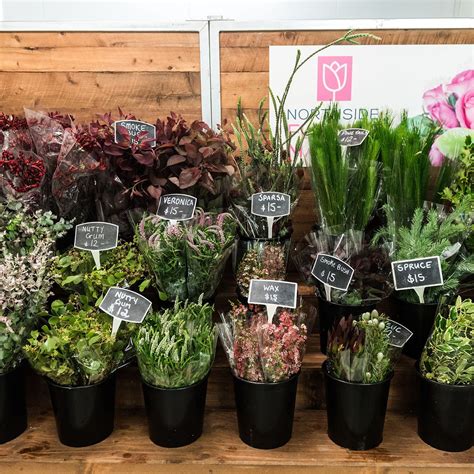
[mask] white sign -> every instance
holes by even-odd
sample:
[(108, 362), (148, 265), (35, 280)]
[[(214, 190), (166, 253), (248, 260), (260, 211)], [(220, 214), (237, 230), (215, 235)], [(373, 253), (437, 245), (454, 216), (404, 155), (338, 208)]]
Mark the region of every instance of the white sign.
[[(474, 68), (474, 48), (472, 44), (464, 45), (371, 45), (367, 46), (353, 45), (331, 47), (311, 59), (297, 72), (292, 84), (285, 108), (288, 124), (291, 130), (296, 130), (320, 102), (324, 103), (318, 117), (321, 117), (330, 102), (336, 101), (340, 104), (342, 122), (351, 123), (368, 113), (369, 118), (376, 118), (381, 111), (389, 109), (396, 113), (407, 110), (410, 117), (423, 113), (423, 93), (442, 84), (449, 83), (453, 77), (463, 71)], [(297, 50), (301, 50), (302, 60), (321, 46), (270, 46), (269, 62), (270, 70), (270, 87), (276, 96), (281, 96), (294, 64)], [(272, 108), (270, 114), (271, 125), (274, 124), (275, 117)]]

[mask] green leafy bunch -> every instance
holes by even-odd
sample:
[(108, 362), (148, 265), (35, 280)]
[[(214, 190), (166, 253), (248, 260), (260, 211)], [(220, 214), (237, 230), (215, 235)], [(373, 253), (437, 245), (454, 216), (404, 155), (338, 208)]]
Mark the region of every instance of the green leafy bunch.
[(34, 249), (38, 242), (45, 240), (49, 242), (52, 247), (57, 239), (62, 236), (73, 226), (62, 218), (58, 220), (54, 214), (48, 211), (44, 212), (40, 210), (30, 211), (25, 205), (18, 201), (6, 201), (0, 203), (0, 241), (1, 257), (7, 253), (11, 253), (17, 255), (26, 255)]
[(448, 307), (447, 314), (438, 313), (431, 335), (426, 344), (420, 359), (420, 371), (427, 379), (446, 384), (465, 385), (474, 385), (474, 304), (470, 298), (462, 300), (459, 296), (453, 305)]
[(91, 253), (74, 248), (55, 258), (53, 274), (56, 282), (64, 291), (79, 293), (83, 304), (99, 306), (109, 287), (114, 286), (125, 288), (138, 288), (138, 292), (143, 292), (151, 283), (143, 258), (134, 243), (121, 243), (114, 249), (106, 251), (100, 253), (101, 268), (97, 270)]
[(329, 334), (328, 343), (328, 355), (329, 369), (334, 376), (345, 381), (368, 384), (381, 382), (386, 379), (393, 370), (389, 341), (389, 337), (386, 327), (387, 316), (380, 314), (375, 309), (371, 313), (363, 313), (359, 321), (355, 320), (351, 316), (342, 318)]
[(369, 135), (360, 146), (344, 147), (340, 145), (338, 137), (339, 132), (344, 129), (340, 121), (341, 116), (339, 106), (335, 103), (326, 111), (321, 121), (311, 126), (308, 132), (311, 160), (311, 172), (313, 188), (318, 205), (323, 227), (330, 230), (337, 235), (349, 229), (363, 231), (367, 225), (377, 204), (380, 187), (380, 167), (378, 161), (380, 150), (380, 145), (370, 120), (366, 117), (348, 128), (363, 128), (369, 131)]
[[(249, 198), (253, 193), (273, 191), (289, 194), (294, 209), (299, 193), (300, 174), (298, 171), (301, 166), (299, 158), (308, 128), (319, 113), (321, 104), (315, 107), (301, 125), (295, 130), (291, 130), (288, 123), (286, 103), (296, 74), (308, 61), (319, 53), (334, 45), (345, 43), (358, 44), (359, 40), (364, 38), (379, 39), (372, 34), (349, 32), (303, 58), (299, 49), (296, 55), (295, 62), (281, 96), (270, 90), (271, 105), (274, 117), (273, 128), (268, 124), (268, 113), (264, 108), (265, 98), (259, 103), (258, 116), (256, 125), (244, 114), (240, 98), (237, 107), (237, 118), (233, 127), (240, 154), (236, 159), (239, 172), (235, 174), (235, 185), (231, 195), (233, 205), (231, 211), (236, 217), (242, 235), (249, 238), (265, 238), (267, 234), (267, 219), (251, 214)], [(280, 220), (275, 224), (273, 235), (282, 238), (290, 232), (289, 217)]]
[(173, 307), (160, 312), (156, 312), (149, 314), (134, 337), (138, 363), (141, 375), (148, 384), (158, 387), (167, 388), (177, 388), (189, 386), (202, 380), (208, 374), (214, 359), (217, 334), (212, 320), (213, 310), (212, 306), (200, 300), (196, 303), (176, 301)]
[[(469, 210), (472, 205), (467, 198), (463, 203), (445, 216), (441, 217), (436, 209), (431, 209), (426, 212), (420, 208), (415, 210), (410, 226), (400, 228), (393, 253), (392, 260), (405, 260), (425, 257), (440, 256), (444, 282), (441, 286), (426, 288), (424, 294), (425, 303), (436, 303), (441, 294), (454, 291), (459, 287), (460, 281), (463, 276), (474, 272), (474, 255), (470, 254), (465, 257), (457, 250), (469, 234), (470, 224)], [(399, 297), (409, 302), (418, 302), (418, 297), (414, 291), (407, 290), (399, 292)], [(374, 237), (374, 242), (378, 242), (381, 237), (390, 238), (390, 228), (388, 227), (379, 231)]]
[(221, 279), (225, 264), (232, 251), (235, 238), (236, 226), (235, 221), (231, 215), (226, 213), (206, 213), (201, 209), (197, 209), (194, 218), (184, 223), (172, 224), (156, 215), (152, 215), (144, 217), (136, 230), (139, 247), (150, 269), (154, 273), (163, 298), (173, 300), (177, 298), (181, 300), (188, 299), (197, 300), (202, 292), (207, 299), (213, 295)]
[(422, 126), (408, 119), (406, 113), (402, 115), (400, 123), (395, 126), (391, 115), (387, 113), (381, 115), (373, 124), (373, 133), (378, 137), (383, 168), (384, 189), (387, 203), (385, 210), (388, 223), (396, 229), (402, 226), (408, 225), (416, 208), (422, 207), (423, 203), (427, 198), (428, 190), (430, 164), (429, 153), (438, 129), (434, 124)]
[(60, 385), (69, 386), (81, 386), (95, 384), (105, 379), (127, 359), (127, 348), (130, 343), (131, 336), (136, 329), (136, 325), (122, 322), (116, 337), (112, 336), (112, 317), (92, 307), (82, 306), (72, 299), (69, 303), (65, 304), (60, 301), (53, 302), (52, 307), (53, 314), (41, 329), (32, 331), (30, 336), (24, 348), (24, 352), (29, 362), (35, 371)]

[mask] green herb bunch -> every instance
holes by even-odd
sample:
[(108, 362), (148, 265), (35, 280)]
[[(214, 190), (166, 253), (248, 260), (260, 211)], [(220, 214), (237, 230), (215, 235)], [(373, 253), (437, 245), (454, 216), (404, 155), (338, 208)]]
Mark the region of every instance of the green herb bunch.
[(122, 323), (116, 336), (112, 336), (112, 317), (94, 308), (81, 305), (72, 299), (66, 304), (56, 300), (52, 305), (52, 314), (48, 321), (41, 329), (32, 331), (30, 336), (24, 348), (25, 355), (35, 371), (60, 385), (69, 386), (81, 386), (95, 384), (105, 379), (115, 370), (127, 360), (127, 348), (130, 344), (131, 337), (137, 326), (130, 323)]
[(16, 255), (26, 255), (35, 249), (36, 245), (40, 242), (46, 240), (50, 243), (51, 248), (53, 248), (56, 240), (64, 235), (66, 231), (72, 227), (71, 224), (63, 219), (57, 219), (55, 215), (50, 212), (44, 212), (40, 210), (34, 211), (30, 211), (25, 205), (18, 201), (5, 201), (0, 203), (0, 248), (2, 253), (0, 258), (9, 253)]
[[(425, 303), (436, 303), (439, 299), (440, 295), (457, 290), (463, 276), (474, 272), (474, 255), (470, 254), (465, 257), (458, 251), (464, 241), (469, 236), (470, 224), (469, 210), (472, 205), (468, 198), (463, 203), (445, 216), (440, 216), (436, 209), (431, 209), (426, 212), (420, 208), (415, 210), (410, 226), (400, 228), (392, 256), (393, 261), (435, 256), (440, 256), (444, 282), (441, 286), (426, 288), (424, 294)], [(414, 291), (406, 290), (398, 293), (400, 298), (409, 302), (418, 302), (418, 296)], [(374, 238), (374, 243), (384, 237), (390, 240), (391, 234), (390, 226), (378, 231)]]
[(385, 315), (374, 310), (370, 313), (363, 313), (359, 321), (354, 320), (351, 315), (341, 319), (329, 334), (328, 343), (328, 357), (329, 369), (333, 376), (345, 381), (368, 384), (381, 382), (387, 378), (393, 370), (388, 334), (386, 330), (387, 319)]
[(204, 212), (198, 208), (193, 219), (182, 224), (173, 224), (154, 215), (144, 217), (136, 230), (139, 247), (150, 269), (154, 273), (158, 285), (164, 297), (173, 300), (177, 298), (181, 300), (188, 299), (196, 300), (202, 293), (206, 299), (213, 295), (220, 281), (226, 262), (232, 251), (235, 239), (236, 225), (232, 216), (226, 213), (216, 214)]
[(79, 293), (83, 304), (99, 306), (109, 287), (114, 286), (125, 288), (137, 288), (139, 292), (143, 292), (151, 283), (144, 260), (134, 243), (121, 243), (115, 248), (101, 253), (101, 268), (97, 270), (91, 253), (73, 248), (62, 255), (55, 258), (53, 274), (57, 285), (67, 292)]
[(447, 314), (439, 312), (435, 321), (432, 333), (426, 344), (420, 359), (420, 371), (428, 379), (441, 383), (459, 385), (474, 385), (474, 304), (470, 298), (462, 300), (459, 296), (453, 305), (447, 308)]
[(214, 324), (212, 323), (213, 307), (199, 299), (197, 303), (175, 301), (174, 307), (162, 311), (149, 314), (134, 337), (138, 363), (141, 375), (148, 384), (158, 387), (167, 388), (177, 388), (190, 386), (200, 381), (208, 374), (214, 359), (217, 336)]
[[(305, 58), (301, 58), (301, 51), (297, 52), (294, 65), (281, 96), (275, 94), (270, 89), (271, 105), (274, 120), (271, 128), (267, 118), (268, 113), (264, 108), (264, 99), (259, 103), (257, 126), (253, 124), (243, 111), (240, 99), (237, 106), (237, 119), (233, 128), (240, 152), (236, 159), (239, 172), (235, 176), (235, 186), (231, 193), (232, 211), (238, 221), (240, 233), (247, 238), (267, 238), (267, 219), (250, 214), (250, 197), (253, 193), (273, 191), (289, 194), (294, 209), (299, 193), (299, 177), (303, 174), (298, 172), (301, 165), (299, 159), (308, 128), (319, 113), (322, 104), (315, 107), (309, 114), (306, 120), (295, 130), (291, 130), (288, 124), (286, 104), (295, 75), (313, 57), (331, 46), (346, 42), (357, 45), (359, 39), (364, 38), (379, 39), (371, 34), (349, 32), (343, 36), (315, 51)], [(274, 225), (273, 236), (283, 238), (291, 232), (289, 218), (282, 218)]]
[(336, 234), (340, 234), (349, 229), (364, 231), (376, 206), (379, 195), (381, 179), (379, 162), (380, 144), (372, 128), (372, 122), (365, 119), (351, 126), (368, 130), (369, 134), (361, 145), (352, 147), (344, 147), (339, 144), (338, 134), (344, 128), (340, 122), (340, 111), (336, 103), (326, 111), (321, 121), (311, 126), (308, 133), (311, 159), (311, 171), (313, 188), (319, 208), (323, 228), (327, 229)]
[(380, 150), (383, 167), (384, 188), (387, 202), (385, 209), (387, 221), (395, 230), (402, 226), (409, 225), (415, 209), (422, 207), (423, 203), (427, 198), (428, 192), (430, 162), (429, 153), (438, 129), (432, 124), (428, 126), (420, 126), (409, 120), (406, 114), (403, 115), (399, 124), (395, 126), (393, 122), (393, 117), (389, 114), (384, 114), (373, 123), (373, 131), (380, 143)]

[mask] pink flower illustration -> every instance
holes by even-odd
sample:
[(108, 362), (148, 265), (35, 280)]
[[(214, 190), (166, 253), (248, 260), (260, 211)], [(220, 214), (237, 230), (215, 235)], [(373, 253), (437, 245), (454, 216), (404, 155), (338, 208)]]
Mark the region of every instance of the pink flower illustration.
[(461, 126), (470, 129), (474, 129), (474, 88), (467, 92), (457, 100), (455, 108), (457, 117), (459, 121)]
[(445, 157), (440, 151), (435, 141), (432, 145), (429, 155), (430, 161), (432, 166), (436, 167), (440, 167), (443, 164)]
[(425, 92), (423, 96), (423, 102), (425, 110), (427, 111), (432, 119), (437, 122), (445, 128), (451, 128), (458, 127), (459, 123), (454, 109), (448, 102), (445, 94), (442, 85), (438, 86)]
[(351, 100), (352, 70), (352, 56), (322, 56), (318, 58), (318, 88), (317, 99), (324, 101), (344, 101)]

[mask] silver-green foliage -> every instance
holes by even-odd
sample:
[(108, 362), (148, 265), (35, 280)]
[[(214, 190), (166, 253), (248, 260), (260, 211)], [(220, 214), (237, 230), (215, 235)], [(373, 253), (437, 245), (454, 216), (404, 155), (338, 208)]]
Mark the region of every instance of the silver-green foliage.
[(160, 312), (154, 312), (149, 314), (134, 338), (139, 368), (143, 379), (151, 385), (164, 388), (177, 388), (189, 386), (202, 380), (210, 369), (214, 358), (216, 342), (216, 334), (215, 327), (212, 321), (213, 307), (209, 304), (182, 302), (177, 301), (173, 307)]
[(449, 307), (446, 317), (441, 312), (437, 316), (432, 334), (425, 346), (420, 362), (421, 373), (427, 378), (440, 383), (462, 385), (474, 385), (474, 304), (471, 299), (462, 300), (459, 296), (454, 305)]

